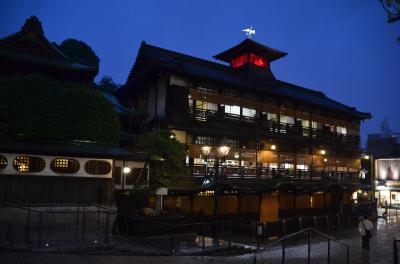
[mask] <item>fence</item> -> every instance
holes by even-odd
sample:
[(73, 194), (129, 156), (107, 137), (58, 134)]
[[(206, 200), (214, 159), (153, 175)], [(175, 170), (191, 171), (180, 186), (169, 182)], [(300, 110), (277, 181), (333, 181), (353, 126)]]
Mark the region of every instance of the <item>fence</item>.
[[(338, 245), (343, 247), (346, 251), (345, 256), (345, 263), (349, 264), (349, 254), (350, 256), (349, 246), (323, 233), (313, 228), (308, 228), (301, 230), (292, 234), (285, 236), (267, 245), (268, 248), (274, 245), (281, 245), (281, 256), (280, 260), (281, 264), (285, 264), (286, 260), (286, 253), (288, 240), (300, 236), (304, 234), (306, 235), (307, 245), (307, 263), (310, 264), (311, 262), (311, 248), (312, 250), (311, 243), (312, 239), (311, 236), (313, 233), (325, 239), (327, 243), (326, 252), (326, 259), (328, 264), (330, 263), (331, 259), (331, 244), (332, 242)], [(259, 258), (263, 258), (261, 253)], [(296, 252), (297, 256), (300, 252)], [(268, 252), (267, 250), (263, 252)], [(337, 261), (339, 260), (334, 260)]]
[(134, 215), (119, 215), (117, 222), (120, 228), (119, 233), (123, 235), (129, 240), (139, 241), (152, 246), (170, 254), (202, 254), (205, 252), (225, 250), (246, 250), (251, 248), (243, 246), (244, 241), (250, 241), (255, 233), (256, 225), (246, 224), (235, 221), (230, 221), (224, 220), (220, 221), (200, 222), (191, 222), (189, 223), (178, 217), (177, 218), (171, 217), (160, 222), (158, 218), (146, 217)]
[(15, 247), (27, 247), (31, 248), (52, 247), (75, 247), (79, 245), (89, 245), (107, 243), (115, 212), (108, 207), (100, 205), (89, 205), (83, 204), (79, 205), (73, 204), (65, 204), (61, 205), (42, 205), (33, 207), (29, 206), (25, 206), (5, 205), (0, 208), (1, 212), (0, 222), (2, 227), (0, 230), (0, 237), (3, 243)]

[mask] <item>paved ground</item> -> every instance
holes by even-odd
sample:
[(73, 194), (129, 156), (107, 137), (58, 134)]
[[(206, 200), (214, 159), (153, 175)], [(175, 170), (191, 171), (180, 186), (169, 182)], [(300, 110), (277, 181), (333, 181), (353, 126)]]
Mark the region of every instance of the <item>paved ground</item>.
[[(0, 263), (4, 264), (41, 263), (78, 264), (101, 263), (116, 263), (120, 264), (131, 263), (139, 264), (144, 263), (176, 264), (181, 263), (239, 263), (246, 264), (253, 255), (246, 255), (230, 257), (189, 257), (177, 256), (173, 257), (167, 256), (131, 256), (131, 253), (140, 253), (149, 250), (145, 245), (138, 245), (130, 246), (125, 245), (126, 249), (126, 255), (122, 255), (120, 250), (118, 255), (109, 255), (110, 249), (104, 250), (100, 249), (87, 252), (83, 250), (79, 254), (51, 253), (44, 250), (40, 252), (18, 251), (0, 251)], [(361, 240), (357, 229), (348, 229), (343, 231), (330, 233), (331, 236), (350, 246), (350, 263), (355, 264), (375, 264), (392, 263), (392, 241), (393, 237), (400, 238), (400, 216), (396, 219), (394, 214), (389, 220), (379, 219), (374, 230), (369, 252), (361, 250)], [(306, 263), (307, 251), (307, 247), (304, 240), (298, 240), (291, 243), (286, 251), (287, 263)], [(327, 242), (322, 240), (316, 236), (312, 236), (311, 263), (327, 263)], [(257, 263), (273, 264), (274, 263), (281, 263), (281, 251), (280, 247), (270, 247), (264, 243), (266, 249), (257, 255)], [(337, 264), (346, 263), (346, 250), (332, 243), (331, 254), (331, 263)]]
[[(350, 263), (355, 264), (376, 264), (393, 263), (393, 236), (400, 240), (400, 213), (398, 218), (392, 217), (387, 220), (380, 218), (377, 222), (370, 244), (370, 251), (363, 251), (361, 247), (361, 239), (357, 229), (348, 229), (344, 231), (331, 233), (330, 235), (342, 242), (350, 246)], [(286, 251), (286, 255), (287, 263), (306, 263), (308, 250), (307, 245), (303, 239), (299, 244), (290, 246)], [(311, 247), (311, 263), (327, 263), (327, 241), (323, 241), (313, 234), (312, 240), (314, 240)], [(267, 247), (261, 254), (258, 254), (258, 259), (257, 263), (266, 263), (270, 264), (277, 263), (281, 263), (281, 247), (275, 247), (271, 249)], [(331, 263), (337, 264), (346, 263), (346, 248), (336, 245), (332, 241), (331, 246)]]

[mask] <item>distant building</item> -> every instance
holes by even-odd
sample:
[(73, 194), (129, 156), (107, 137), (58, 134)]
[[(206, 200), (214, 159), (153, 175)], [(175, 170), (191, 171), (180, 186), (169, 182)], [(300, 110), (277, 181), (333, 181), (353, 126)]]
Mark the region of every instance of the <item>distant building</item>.
[(331, 99), (321, 92), (312, 90), (276, 79), (270, 64), (288, 54), (248, 39), (237, 45), (213, 57), (224, 63), (218, 63), (150, 45), (143, 41), (126, 83), (116, 94), (126, 106), (148, 112), (147, 125), (152, 128), (169, 128), (187, 149), (187, 176), (177, 185), (169, 185), (169, 195), (165, 198), (164, 207), (171, 210), (177, 207), (188, 212), (202, 212), (209, 215), (215, 210), (213, 197), (216, 189), (215, 167), (218, 146), (225, 146), (231, 148), (219, 172), (218, 215), (249, 214), (262, 221), (275, 221), (279, 218), (313, 212), (317, 213), (339, 212), (351, 199), (354, 192), (369, 185), (370, 180), (360, 179), (360, 122), (371, 117), (369, 113), (362, 112)]
[(373, 153), (375, 161), (374, 163), (375, 169), (376, 191), (375, 195), (381, 206), (390, 205), (400, 205), (400, 133), (393, 132), (389, 127), (387, 119), (381, 122), (381, 133), (373, 134), (369, 134), (368, 137), (367, 147), (370, 152)]
[(400, 152), (400, 132), (393, 132), (389, 127), (388, 122), (385, 118), (385, 120), (381, 122), (381, 133), (373, 134), (368, 134), (367, 149), (370, 151), (377, 157), (394, 155), (398, 155)]

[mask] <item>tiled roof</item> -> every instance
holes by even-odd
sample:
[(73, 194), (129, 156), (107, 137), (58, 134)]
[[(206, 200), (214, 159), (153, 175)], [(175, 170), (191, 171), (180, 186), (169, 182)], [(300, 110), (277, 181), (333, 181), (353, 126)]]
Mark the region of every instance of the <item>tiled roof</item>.
[(150, 45), (142, 42), (136, 62), (131, 71), (127, 81), (127, 85), (122, 88), (120, 92), (127, 93), (126, 89), (129, 89), (129, 83), (136, 79), (139, 64), (155, 65), (155, 66), (167, 69), (174, 72), (198, 78), (216, 81), (228, 84), (238, 88), (249, 90), (259, 91), (306, 103), (322, 108), (340, 112), (362, 119), (367, 119), (371, 118), (371, 114), (358, 111), (353, 107), (350, 107), (329, 98), (321, 92), (302, 87), (278, 80), (276, 82), (267, 75), (263, 78), (257, 78), (257, 80), (252, 80), (241, 74), (228, 66), (218, 63), (202, 59), (173, 51)]

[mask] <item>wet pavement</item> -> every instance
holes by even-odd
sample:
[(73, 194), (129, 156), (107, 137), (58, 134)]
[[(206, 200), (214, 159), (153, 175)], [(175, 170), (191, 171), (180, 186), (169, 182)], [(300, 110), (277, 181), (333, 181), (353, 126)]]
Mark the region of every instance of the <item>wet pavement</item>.
[[(400, 239), (400, 212), (397, 219), (394, 213), (387, 219), (379, 218), (375, 224), (375, 228), (373, 232), (373, 237), (370, 241), (370, 251), (362, 250), (361, 243), (361, 238), (357, 228), (348, 229), (338, 232), (331, 232), (329, 235), (343, 243), (349, 245), (349, 263), (356, 264), (374, 264), (393, 263), (393, 238)], [(307, 263), (308, 248), (306, 239), (305, 238), (300, 241), (294, 242), (286, 248), (285, 253), (286, 259), (286, 263)], [(311, 254), (311, 263), (328, 263), (328, 242), (317, 235), (312, 235)], [(257, 263), (266, 263), (270, 264), (277, 263), (281, 263), (282, 255), (282, 251), (281, 246), (275, 246), (271, 248), (264, 244), (266, 249), (258, 255)], [(346, 263), (346, 248), (331, 241), (330, 263), (339, 264)]]
[[(161, 263), (163, 264), (172, 263), (239, 263), (245, 264), (252, 258), (252, 254), (238, 256), (224, 257), (158, 256), (132, 256), (132, 252), (138, 253), (152, 250), (146, 246), (138, 244), (125, 245), (126, 254), (123, 254), (119, 245), (119, 252), (114, 252), (107, 250), (99, 249), (98, 252), (94, 251), (87, 252), (83, 250), (77, 254), (58, 252), (60, 253), (41, 251), (42, 252), (0, 250), (0, 263), (5, 264), (18, 263), (58, 263), (62, 264), (70, 263), (72, 264), (77, 263), (81, 264), (92, 263)], [(357, 228), (346, 229), (341, 231), (333, 231), (328, 234), (343, 243), (349, 245), (349, 263), (360, 264), (374, 264), (393, 263), (393, 237), (400, 239), (400, 210), (398, 217), (392, 212), (390, 219), (385, 219), (379, 218), (375, 225), (375, 229), (371, 240), (369, 252), (361, 249), (361, 238)], [(286, 263), (307, 263), (307, 241), (304, 237), (295, 241), (291, 241), (285, 251), (286, 257)], [(327, 241), (316, 235), (312, 235), (311, 254), (311, 263), (328, 263), (327, 258), (328, 246)], [(281, 263), (281, 246), (276, 246), (272, 247), (265, 243), (262, 246), (266, 248), (261, 252), (256, 254), (257, 258), (257, 263), (271, 264), (276, 263)], [(331, 242), (330, 258), (330, 262), (335, 264), (346, 263), (346, 248)]]

